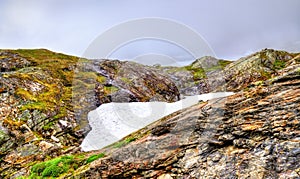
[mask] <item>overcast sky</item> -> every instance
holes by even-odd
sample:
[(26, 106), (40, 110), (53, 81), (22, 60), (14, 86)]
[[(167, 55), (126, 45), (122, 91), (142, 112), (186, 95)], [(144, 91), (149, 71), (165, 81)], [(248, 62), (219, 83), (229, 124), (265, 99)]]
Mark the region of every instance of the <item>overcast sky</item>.
[[(186, 26), (199, 34), (218, 58), (234, 59), (259, 50), (263, 48), (272, 48), (290, 51), (300, 51), (300, 0), (197, 0), (93, 0), (16, 0), (0, 0), (0, 48), (44, 48), (78, 56), (82, 56), (93, 41), (112, 28), (121, 24), (136, 19), (151, 18), (158, 18), (167, 19)], [(191, 60), (192, 56), (178, 45), (156, 39), (141, 39), (123, 44), (109, 56), (113, 58), (128, 59), (137, 58), (144, 55), (152, 54), (174, 58), (181, 60)], [(152, 28), (159, 31), (159, 27)], [(178, 37), (183, 35), (178, 32)], [(144, 29), (139, 27), (141, 31)]]

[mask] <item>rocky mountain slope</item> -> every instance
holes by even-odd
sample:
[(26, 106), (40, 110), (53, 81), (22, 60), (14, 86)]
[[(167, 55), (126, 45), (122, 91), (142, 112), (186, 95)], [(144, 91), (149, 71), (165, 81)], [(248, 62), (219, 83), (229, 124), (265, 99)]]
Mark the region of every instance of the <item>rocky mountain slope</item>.
[[(298, 97), (300, 55), (266, 49), (232, 63), (210, 57), (204, 57), (185, 67), (150, 67), (131, 62), (122, 62), (115, 60), (90, 60), (56, 53), (42, 49), (37, 50), (0, 50), (0, 57), (0, 165), (0, 177), (13, 178), (24, 176), (34, 178), (51, 176), (56, 177), (83, 177), (96, 178), (114, 177), (119, 178), (146, 177), (193, 177), (246, 178), (248, 175), (253, 178), (268, 177), (297, 177), (299, 153), (299, 101)], [(160, 101), (172, 102), (179, 99), (180, 95), (197, 94), (226, 90), (238, 92), (235, 96), (197, 105), (175, 113), (102, 150), (88, 153), (80, 152), (79, 146), (84, 136), (90, 130), (86, 118), (88, 112), (107, 102)]]
[(123, 140), (132, 139), (130, 143), (119, 148), (113, 146), (97, 151), (106, 154), (106, 156), (80, 168), (74, 173), (75, 177), (98, 178), (300, 178), (300, 166), (299, 162), (300, 156), (300, 122), (300, 67), (298, 63), (297, 68), (275, 78), (256, 85), (227, 98), (222, 98), (199, 104), (173, 114), (129, 136)]
[(154, 100), (172, 102), (178, 100), (179, 94), (178, 89), (172, 81), (150, 69), (145, 68), (141, 65), (131, 62), (126, 62), (103, 60), (94, 61), (52, 52), (44, 49), (36, 50), (1, 50), (0, 53), (0, 131), (0, 158), (1, 162), (0, 170), (1, 176), (7, 176), (34, 161), (42, 161), (66, 153), (73, 153), (79, 150), (78, 146), (80, 145), (85, 133), (89, 131), (89, 126), (87, 123), (87, 113), (103, 103), (114, 101), (120, 102), (135, 101), (147, 101)]
[[(89, 178), (300, 178), (300, 166), (298, 162), (300, 158), (300, 122), (300, 55), (287, 61), (290, 65), (278, 71), (279, 76), (263, 81), (258, 81), (250, 85), (245, 89), (230, 97), (210, 101), (206, 103), (202, 103), (175, 113), (152, 124), (139, 131), (128, 136), (122, 141), (96, 152), (106, 154), (102, 158), (81, 167), (71, 174), (76, 178), (84, 177)], [(70, 174), (63, 177), (72, 176)]]

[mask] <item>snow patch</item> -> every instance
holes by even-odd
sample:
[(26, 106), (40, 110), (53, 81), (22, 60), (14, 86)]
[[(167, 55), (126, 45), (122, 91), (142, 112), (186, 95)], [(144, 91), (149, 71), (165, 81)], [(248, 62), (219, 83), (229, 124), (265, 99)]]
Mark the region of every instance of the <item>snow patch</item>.
[(165, 116), (182, 109), (196, 104), (201, 100), (205, 101), (210, 100), (216, 98), (225, 97), (234, 94), (233, 92), (220, 92), (216, 93), (211, 93), (193, 96), (188, 96), (181, 100), (173, 103), (159, 102), (143, 102), (121, 103), (110, 103), (104, 104), (89, 113), (88, 116), (89, 123), (92, 129), (85, 138), (82, 143), (81, 147), (83, 151), (88, 151), (100, 149), (123, 138), (131, 133), (136, 131)]

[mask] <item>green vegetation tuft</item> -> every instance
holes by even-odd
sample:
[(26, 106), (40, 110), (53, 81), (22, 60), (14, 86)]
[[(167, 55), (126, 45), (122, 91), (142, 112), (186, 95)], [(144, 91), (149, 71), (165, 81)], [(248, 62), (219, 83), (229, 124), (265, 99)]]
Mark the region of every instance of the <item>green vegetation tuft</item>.
[(99, 75), (101, 76), (97, 76), (96, 81), (102, 84), (106, 82), (106, 77)]
[(137, 140), (136, 139), (135, 137), (127, 137), (129, 138), (125, 138), (124, 140), (118, 142), (113, 145), (114, 148), (119, 148), (128, 144), (132, 142), (133, 141)]
[(204, 70), (207, 72), (215, 71), (219, 70), (223, 70), (228, 64), (233, 63), (231, 61), (221, 60), (219, 60), (218, 63), (218, 65), (213, 66)]
[(128, 78), (124, 77), (121, 77), (121, 80), (126, 84), (131, 84), (132, 82), (132, 80)]
[(100, 158), (102, 158), (106, 155), (104, 153), (100, 153), (100, 154), (91, 155), (86, 161), (87, 164), (92, 162)]
[(185, 70), (191, 71), (191, 72), (193, 75), (194, 80), (200, 80), (204, 78), (206, 78), (206, 74), (204, 69), (202, 68), (198, 68), (200, 67), (195, 68), (190, 65), (185, 67), (187, 69)]
[(24, 100), (27, 100), (25, 99), (36, 101), (36, 98), (32, 95), (34, 94), (32, 94), (28, 91), (25, 89), (21, 88), (17, 88), (15, 92), (15, 94), (19, 96)]
[(285, 67), (286, 63), (287, 62), (277, 59), (276, 59), (274, 63), (274, 68), (278, 70), (283, 69)]
[(78, 61), (86, 61), (86, 59), (82, 59), (77, 57), (54, 52), (44, 49), (19, 49), (17, 50), (11, 50), (12, 53), (17, 53), (21, 56), (27, 58), (32, 64), (33, 65), (51, 74), (52, 77), (55, 78), (62, 79), (64, 85), (68, 85), (72, 84), (72, 83), (74, 72), (71, 70), (74, 69)]
[(264, 81), (257, 81), (253, 84), (256, 86), (260, 86), (264, 84)]
[(28, 177), (34, 179), (32, 178), (49, 177), (57, 177), (67, 172), (71, 169), (77, 169), (78, 165), (76, 161), (73, 156), (63, 156), (44, 162), (38, 163), (32, 166), (30, 173), (30, 177)]
[(270, 79), (272, 75), (271, 72), (263, 71), (260, 72), (262, 77), (266, 80), (266, 79)]
[(98, 80), (101, 80), (98, 76), (96, 72), (89, 71), (85, 72), (87, 71), (79, 71), (81, 72), (77, 72), (75, 78), (80, 80), (86, 83), (96, 82), (94, 81)]
[(0, 143), (2, 143), (4, 141), (9, 139), (9, 137), (4, 131), (0, 130)]
[(114, 86), (104, 86), (104, 92), (105, 94), (109, 94), (119, 91), (119, 88), (118, 88)]
[(54, 124), (54, 122), (53, 121), (48, 123), (42, 127), (44, 131), (45, 130), (48, 130), (52, 128)]
[(223, 69), (228, 65), (232, 63), (232, 61), (223, 60), (219, 60), (218, 62), (221, 68)]
[(21, 111), (30, 110), (36, 110), (45, 111), (43, 110), (47, 109), (47, 104), (44, 102), (31, 102), (26, 104), (21, 107)]

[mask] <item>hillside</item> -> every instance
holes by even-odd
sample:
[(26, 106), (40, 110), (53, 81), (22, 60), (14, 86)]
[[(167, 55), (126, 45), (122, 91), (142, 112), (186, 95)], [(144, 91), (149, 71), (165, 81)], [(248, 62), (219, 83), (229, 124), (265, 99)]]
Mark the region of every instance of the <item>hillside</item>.
[(153, 71), (133, 62), (126, 62), (103, 60), (93, 61), (76, 57), (53, 52), (45, 49), (38, 49), (34, 50), (0, 50), (0, 66), (1, 70), (0, 77), (0, 149), (1, 165), (0, 170), (1, 176), (8, 176), (35, 161), (41, 161), (65, 154), (70, 154), (78, 152), (80, 150), (79, 146), (85, 134), (90, 130), (87, 120), (87, 113), (103, 103), (107, 103), (113, 101), (121, 102), (138, 101), (147, 101), (154, 100), (172, 102), (177, 100), (179, 96), (178, 90), (173, 82), (167, 78)]
[[(122, 178), (143, 177), (147, 178), (156, 177), (189, 177), (200, 178), (213, 177), (228, 178), (232, 177), (245, 178), (249, 176), (254, 178), (279, 177), (297, 178), (300, 166), (295, 162), (300, 159), (299, 152), (299, 80), (300, 54), (266, 49), (233, 62), (208, 57), (204, 57), (185, 67), (152, 67), (130, 62), (123, 62), (116, 60), (90, 60), (49, 51), (44, 48), (34, 50), (0, 50), (0, 162), (0, 176), (6, 178), (16, 178), (20, 176), (30, 176), (34, 178), (45, 176), (104, 178), (109, 177)], [(111, 102), (160, 101), (173, 102), (179, 100), (181, 96), (200, 94), (214, 91), (235, 91), (236, 95), (199, 104), (172, 114), (104, 149), (93, 152), (80, 152), (79, 146), (85, 136), (90, 130), (87, 120), (87, 113), (102, 104)]]

